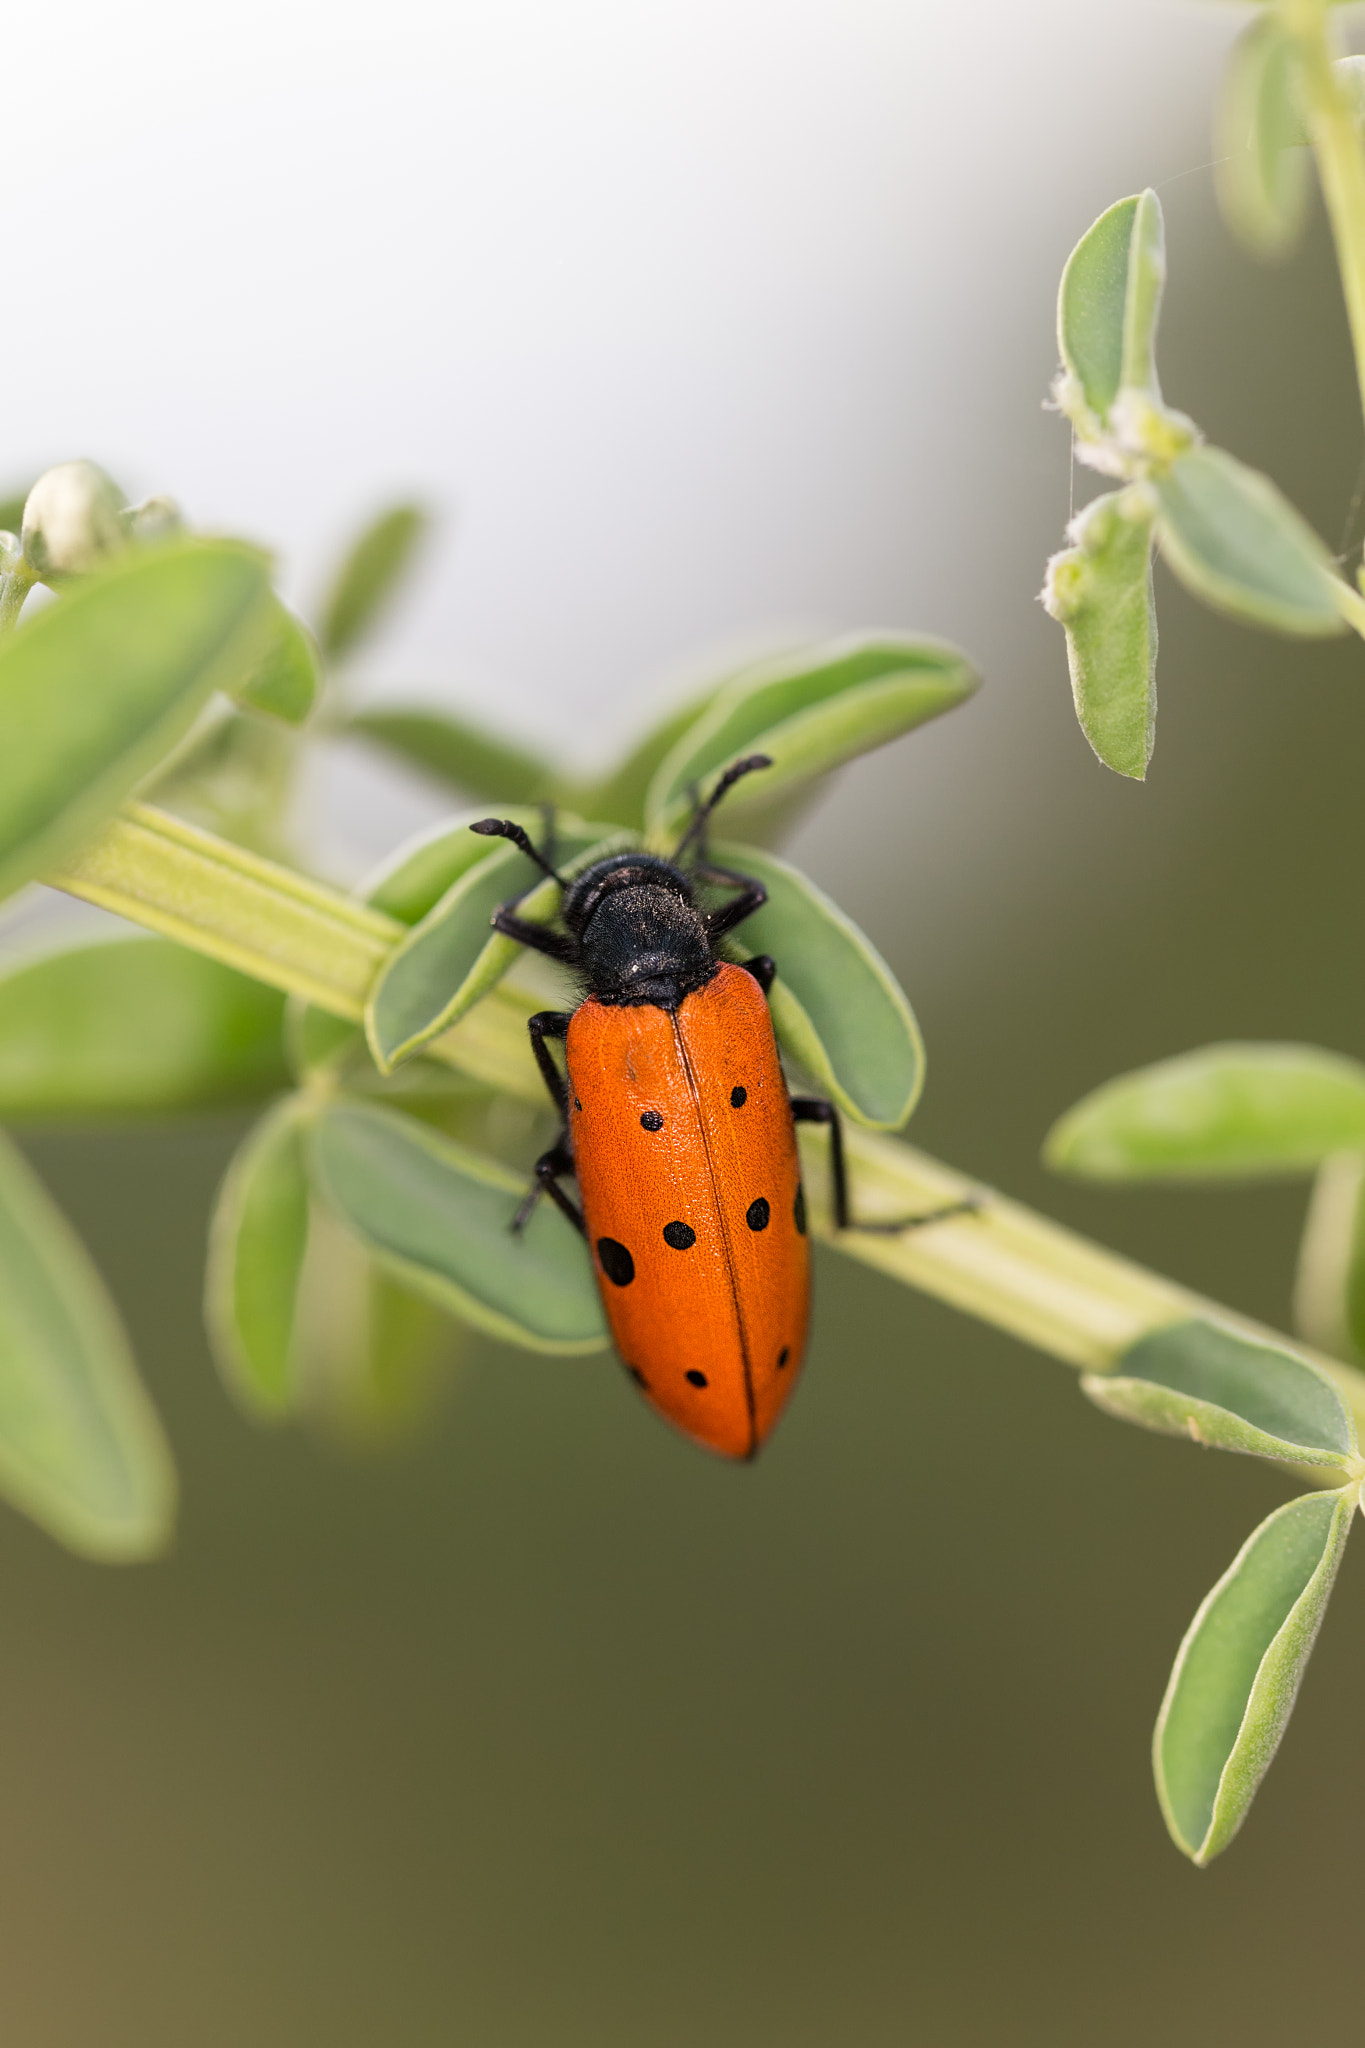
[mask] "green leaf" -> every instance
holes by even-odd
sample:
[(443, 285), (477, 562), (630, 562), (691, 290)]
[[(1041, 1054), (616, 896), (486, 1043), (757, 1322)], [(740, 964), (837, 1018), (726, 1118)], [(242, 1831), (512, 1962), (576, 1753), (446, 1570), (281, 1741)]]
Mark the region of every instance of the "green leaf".
[[(366, 1008), (366, 1032), (372, 1055), (382, 1072), (389, 1072), (463, 1017), (521, 956), (519, 943), (489, 930), (493, 912), (534, 880), (537, 870), (510, 841), (492, 841), (493, 851), (463, 874), (391, 954), (373, 983)], [(555, 821), (555, 854), (561, 872), (567, 877), (628, 842), (632, 835), (561, 817)], [(528, 892), (518, 906), (518, 915), (533, 922), (547, 922), (558, 912), (562, 891), (548, 876)]]
[(944, 643), (922, 638), (884, 636), (850, 638), (763, 665), (740, 676), (718, 694), (708, 711), (685, 730), (656, 772), (645, 803), (650, 835), (656, 841), (670, 836), (690, 814), (695, 789), (740, 756), (757, 751), (771, 756), (773, 765), (735, 794), (725, 815), (733, 821), (750, 808), (767, 809), (777, 800), (852, 758), (877, 747), (965, 700), (979, 680), (961, 652)]
[(23, 489), (0, 490), (0, 531), (13, 533), (16, 537), (21, 534), (24, 507), (32, 487), (31, 483)]
[(1163, 220), (1159, 200), (1152, 190), (1119, 201), (1100, 216), (1073, 250), (1062, 275), (1058, 304), (1058, 344), (1069, 382), (1097, 424), (1104, 425), (1121, 389), (1138, 389), (1155, 398), (1158, 394), (1154, 349), (1165, 269)]
[(266, 628), (268, 585), (264, 560), (238, 544), (183, 542), (119, 557), (115, 565), (85, 578), (0, 645), (0, 896), (51, 870), (88, 838), (183, 737), (215, 688), (238, 675)]
[(1355, 1362), (1365, 1358), (1365, 1152), (1338, 1152), (1324, 1160), (1317, 1174), (1300, 1247), (1294, 1294), (1294, 1327), (1307, 1342), (1332, 1356)]
[(1202, 445), (1176, 457), (1165, 474), (1152, 478), (1158, 508), (1157, 535), (1163, 553), (1175, 573), (1197, 597), (1237, 619), (1302, 637), (1324, 637), (1346, 630), (1336, 594), (1331, 558), (1315, 533), (1269, 479), (1220, 450)]
[(648, 731), (612, 773), (581, 796), (582, 807), (591, 815), (609, 819), (636, 830), (645, 829), (645, 805), (649, 788), (663, 760), (697, 723), (725, 685), (717, 685), (692, 698)]
[(1318, 1367), (1292, 1351), (1252, 1341), (1234, 1329), (1206, 1319), (1193, 1319), (1155, 1331), (1138, 1341), (1120, 1358), (1114, 1375), (1085, 1375), (1081, 1388), (1095, 1404), (1111, 1414), (1148, 1428), (1225, 1449), (1288, 1462), (1340, 1468), (1358, 1456), (1354, 1423), (1332, 1380)]
[(1199, 1609), (1179, 1651), (1155, 1730), (1154, 1765), (1158, 1798), (1176, 1846), (1202, 1868), (1227, 1846), (1241, 1825), (1284, 1733), (1324, 1612), (1358, 1500), (1356, 1485), (1337, 1492), (1304, 1495), (1283, 1505), (1256, 1530)]
[(1075, 706), (1080, 725), (1100, 761), (1117, 772), (1143, 780), (1153, 747), (1156, 709), (1155, 667), (1157, 648), (1157, 626), (1152, 587), (1152, 520), (1140, 511), (1133, 517), (1133, 493), (1115, 492), (1096, 499), (1073, 521), (1068, 533), (1076, 545), (1050, 559), (1043, 597), (1046, 610), (1064, 626)]
[(509, 1343), (544, 1352), (577, 1353), (601, 1349), (606, 1337), (591, 1268), (580, 1238), (548, 1203), (539, 1204), (524, 1232), (515, 1237), (509, 1228), (525, 1189), (525, 1179), (393, 1111), (340, 1101), (324, 1110), (311, 1134), (312, 1172), (318, 1191), (373, 1256), (400, 1278), (471, 1324)]
[(468, 793), (506, 806), (547, 800), (554, 794), (557, 778), (547, 764), (469, 722), (442, 711), (401, 707), (357, 713), (346, 722), (345, 730), (372, 741), (394, 755)]
[[(425, 918), (462, 876), (500, 850), (498, 842), (473, 833), (469, 827), (489, 813), (481, 809), (467, 811), (402, 843), (365, 881), (360, 892), (368, 905), (411, 926)], [(523, 807), (505, 807), (496, 814), (518, 824), (537, 842), (544, 834), (544, 816), (539, 810)], [(525, 872), (528, 877), (535, 872), (528, 863)]]
[(1052, 1169), (1095, 1180), (1218, 1180), (1303, 1175), (1332, 1153), (1365, 1143), (1365, 1064), (1309, 1046), (1229, 1043), (1210, 1046), (1142, 1068), (1104, 1084), (1064, 1114), (1045, 1141), (1044, 1159)]
[(1222, 211), (1232, 231), (1255, 254), (1270, 261), (1284, 257), (1297, 245), (1306, 216), (1309, 187), (1309, 169), (1297, 99), (1296, 46), (1273, 12), (1258, 15), (1233, 45), (1222, 87), (1216, 129), (1216, 183)]
[(287, 1080), (281, 1041), (283, 998), (277, 991), (168, 940), (148, 937), (98, 941), (22, 963), (0, 977), (0, 1117), (13, 1121), (139, 1116), (263, 1100)]
[(277, 600), (272, 601), (269, 643), (239, 681), (232, 683), (229, 691), (236, 703), (296, 726), (309, 716), (322, 683), (321, 656), (309, 631)]
[(289, 1097), (256, 1126), (235, 1155), (217, 1197), (210, 1230), (205, 1292), (205, 1319), (215, 1359), (230, 1390), (251, 1411), (262, 1417), (282, 1418), (297, 1404), (297, 1385), (291, 1362), (299, 1285), (308, 1238), (308, 1190), (301, 1124), (302, 1098)]
[(416, 553), (429, 528), (429, 518), (423, 507), (402, 503), (387, 510), (361, 533), (339, 568), (323, 608), (323, 621), (319, 637), (324, 654), (333, 661), (349, 654), (363, 637), (372, 631), (413, 565)]
[(774, 1026), (783, 1049), (857, 1123), (877, 1129), (897, 1129), (909, 1118), (924, 1082), (924, 1051), (916, 1021), (897, 980), (865, 935), (809, 879), (773, 855), (735, 844), (716, 848), (715, 860), (764, 884), (769, 902), (744, 922), (737, 936), (745, 958), (767, 952), (779, 969), (769, 997)]
[(116, 1312), (84, 1248), (16, 1149), (0, 1137), (0, 1494), (72, 1550), (105, 1561), (137, 1561), (160, 1553), (171, 1536), (176, 1484), (169, 1452), (154, 1412), (141, 1386)]

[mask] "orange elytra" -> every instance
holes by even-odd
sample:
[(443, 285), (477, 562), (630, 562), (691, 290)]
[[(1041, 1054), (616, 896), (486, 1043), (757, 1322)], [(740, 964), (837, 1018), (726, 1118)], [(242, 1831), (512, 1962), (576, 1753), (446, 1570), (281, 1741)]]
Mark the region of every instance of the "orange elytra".
[[(497, 930), (577, 970), (587, 994), (574, 1012), (541, 1012), (529, 1019), (532, 1048), (564, 1126), (556, 1143), (537, 1161), (535, 1181), (513, 1224), (519, 1231), (543, 1191), (587, 1239), (617, 1351), (650, 1404), (688, 1436), (727, 1457), (751, 1459), (774, 1427), (800, 1371), (809, 1319), (810, 1259), (794, 1123), (815, 1120), (830, 1128), (833, 1214), (839, 1228), (849, 1224), (840, 1124), (830, 1102), (787, 1094), (766, 997), (776, 970), (767, 955), (737, 966), (718, 957), (718, 943), (768, 899), (762, 883), (709, 862), (704, 837), (709, 814), (736, 780), (771, 763), (759, 754), (734, 762), (695, 815), (671, 861), (639, 851), (614, 853), (568, 884), (515, 822), (487, 818), (471, 829), (512, 840), (564, 888), (559, 931), (522, 919), (508, 903), (491, 919)], [(699, 907), (696, 884), (737, 892), (717, 909)], [(566, 1040), (566, 1073), (561, 1074), (546, 1042)], [(578, 1179), (582, 1210), (559, 1183), (570, 1173)], [(875, 1227), (901, 1229), (936, 1214)]]

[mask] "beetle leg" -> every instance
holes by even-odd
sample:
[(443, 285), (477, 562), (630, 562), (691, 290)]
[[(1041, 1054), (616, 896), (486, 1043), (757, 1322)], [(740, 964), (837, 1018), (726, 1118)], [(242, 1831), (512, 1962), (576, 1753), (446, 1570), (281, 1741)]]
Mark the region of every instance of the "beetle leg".
[[(727, 876), (723, 879), (744, 883), (742, 893), (719, 909), (706, 915), (704, 922), (708, 938), (713, 942), (725, 935), (763, 906), (768, 901), (768, 892), (762, 883), (738, 876)], [(706, 869), (697, 871), (706, 875), (720, 875), (722, 871)]]
[(547, 1192), (556, 1205), (581, 1234), (587, 1235), (582, 1212), (559, 1184), (559, 1176), (574, 1171), (572, 1158), (562, 1134), (555, 1145), (537, 1160), (534, 1168), (535, 1178), (513, 1220), (511, 1227), (513, 1234), (521, 1234), (541, 1194)]
[(568, 1112), (567, 1085), (551, 1056), (545, 1042), (547, 1038), (564, 1039), (567, 1035), (572, 1013), (544, 1011), (532, 1015), (528, 1020), (528, 1030), (534, 1055), (552, 1100), (567, 1126)]
[(968, 1197), (913, 1216), (901, 1218), (862, 1221), (853, 1219), (849, 1207), (846, 1166), (841, 1121), (834, 1105), (825, 1099), (810, 1097), (793, 1097), (791, 1103), (794, 1121), (827, 1125), (830, 1132), (830, 1158), (832, 1205), (836, 1229), (855, 1229), (872, 1233), (893, 1234), (978, 1211), (981, 1206), (980, 1198)]
[(576, 964), (579, 949), (570, 937), (558, 934), (539, 924), (517, 917), (514, 913), (513, 904), (521, 899), (513, 899), (513, 903), (502, 906), (494, 912), (490, 922), (495, 929), (525, 946), (567, 964)]
[(777, 972), (776, 964), (770, 955), (762, 954), (741, 963), (744, 971), (750, 974), (758, 984), (765, 996), (769, 993)]

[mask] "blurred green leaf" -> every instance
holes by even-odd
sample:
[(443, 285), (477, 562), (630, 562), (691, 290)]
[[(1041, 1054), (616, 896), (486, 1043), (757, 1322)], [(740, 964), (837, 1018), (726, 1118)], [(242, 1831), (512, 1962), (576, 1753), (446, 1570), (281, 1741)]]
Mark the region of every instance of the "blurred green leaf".
[(322, 683), (322, 661), (316, 644), (307, 629), (276, 599), (271, 603), (270, 641), (240, 680), (232, 682), (229, 692), (239, 704), (296, 726), (308, 718)]
[(169, 1452), (154, 1412), (141, 1387), (117, 1313), (83, 1247), (16, 1149), (0, 1136), (0, 1494), (69, 1548), (104, 1561), (134, 1561), (157, 1555), (170, 1540), (176, 1484)]
[(426, 510), (414, 504), (398, 504), (380, 515), (359, 536), (339, 568), (325, 602), (319, 639), (324, 654), (332, 661), (346, 656), (378, 623), (381, 613), (396, 595), (401, 582), (409, 572), (430, 524)]
[(771, 756), (773, 765), (739, 789), (727, 803), (726, 819), (735, 821), (751, 806), (767, 809), (778, 798), (964, 701), (979, 680), (962, 654), (948, 644), (922, 638), (884, 636), (850, 638), (763, 665), (740, 676), (719, 693), (707, 712), (687, 728), (657, 770), (645, 805), (652, 839), (668, 837), (689, 817), (695, 790), (741, 755), (757, 751)]
[(1300, 1247), (1294, 1293), (1294, 1326), (1304, 1340), (1334, 1357), (1357, 1363), (1365, 1357), (1365, 1152), (1337, 1152), (1323, 1161), (1316, 1178)]
[(12, 1121), (137, 1116), (258, 1101), (277, 1091), (287, 1080), (281, 1037), (284, 1000), (281, 993), (166, 939), (146, 937), (93, 942), (22, 963), (0, 976), (0, 1116)]
[[(415, 925), (433, 910), (450, 888), (468, 871), (500, 850), (498, 842), (473, 833), (469, 827), (489, 813), (481, 809), (467, 811), (403, 843), (365, 880), (361, 892), (367, 904), (409, 925)], [(496, 814), (518, 824), (537, 842), (544, 836), (545, 820), (543, 812), (536, 808), (505, 806)], [(525, 871), (528, 878), (536, 872), (528, 862)]]
[(1155, 339), (1165, 269), (1163, 216), (1156, 194), (1148, 189), (1107, 209), (1075, 247), (1064, 269), (1058, 299), (1058, 345), (1067, 374), (1087, 409), (1102, 426), (1122, 388), (1137, 388), (1156, 396)]
[(607, 778), (582, 794), (581, 804), (588, 813), (643, 832), (646, 797), (659, 765), (703, 715), (725, 684), (718, 684), (689, 700), (648, 731)]
[(1203, 1048), (1118, 1077), (1088, 1095), (1057, 1121), (1044, 1144), (1044, 1160), (1052, 1169), (1098, 1180), (1207, 1180), (1302, 1175), (1334, 1152), (1365, 1143), (1365, 1064), (1309, 1046), (1229, 1043)]
[(1257, 1529), (1202, 1604), (1180, 1648), (1157, 1723), (1154, 1744), (1156, 1787), (1164, 1816), (1176, 1845), (1201, 1868), (1227, 1846), (1243, 1821), (1284, 1733), (1324, 1612), (1358, 1500), (1356, 1485), (1339, 1491), (1302, 1496), (1283, 1505)]
[(718, 863), (763, 882), (769, 901), (740, 927), (735, 937), (746, 958), (767, 952), (779, 969), (769, 997), (775, 1029), (784, 1051), (857, 1123), (879, 1129), (898, 1129), (911, 1114), (924, 1080), (924, 1052), (916, 1020), (895, 977), (865, 935), (808, 878), (774, 856), (732, 843), (714, 850)]
[(1092, 501), (1071, 525), (1070, 534), (1076, 544), (1050, 560), (1043, 598), (1046, 609), (1065, 629), (1070, 673), (1078, 721), (1098, 758), (1112, 770), (1143, 780), (1153, 747), (1156, 709), (1155, 675), (1157, 626), (1152, 587), (1152, 523), (1150, 517), (1128, 516), (1133, 494), (1117, 491)]
[[(510, 841), (482, 840), (471, 834), (474, 843), (493, 848), (483, 860), (465, 872), (388, 957), (373, 983), (366, 1006), (366, 1035), (376, 1064), (386, 1073), (460, 1020), (521, 956), (519, 943), (489, 930), (493, 911), (534, 881), (538, 870)], [(561, 816), (555, 826), (555, 860), (566, 878), (629, 841), (632, 835)], [(560, 908), (561, 890), (546, 876), (518, 904), (518, 915), (533, 922), (549, 922)]]
[(1182, 582), (1204, 601), (1242, 621), (1305, 637), (1324, 637), (1346, 630), (1336, 597), (1331, 559), (1319, 538), (1269, 479), (1219, 450), (1201, 445), (1179, 456), (1153, 482), (1158, 508), (1157, 535), (1163, 554)]
[(0, 531), (13, 533), (16, 537), (21, 534), (24, 507), (32, 487), (31, 483), (22, 489), (0, 493)]
[(547, 764), (472, 724), (443, 711), (399, 707), (358, 713), (347, 720), (345, 729), (470, 794), (502, 804), (524, 804), (548, 799), (554, 794), (557, 778)]
[(1333, 1382), (1322, 1370), (1294, 1352), (1253, 1342), (1234, 1329), (1203, 1319), (1192, 1319), (1146, 1335), (1120, 1358), (1115, 1375), (1085, 1375), (1081, 1388), (1095, 1404), (1111, 1414), (1148, 1428), (1224, 1449), (1295, 1463), (1338, 1467), (1357, 1456), (1354, 1422)]
[(301, 1125), (301, 1098), (290, 1096), (257, 1125), (235, 1155), (217, 1197), (210, 1229), (205, 1292), (205, 1319), (213, 1353), (225, 1382), (241, 1403), (260, 1417), (281, 1418), (297, 1405), (297, 1385), (291, 1365), (299, 1283), (308, 1239), (308, 1192)]
[(1309, 163), (1301, 145), (1305, 138), (1296, 100), (1297, 68), (1294, 43), (1273, 11), (1257, 15), (1232, 47), (1224, 77), (1216, 125), (1216, 181), (1221, 208), (1231, 230), (1254, 254), (1271, 261), (1287, 255), (1298, 242), (1306, 216), (1309, 187)]
[(525, 1191), (526, 1179), (390, 1110), (339, 1101), (323, 1111), (310, 1135), (312, 1171), (318, 1191), (372, 1255), (406, 1282), (471, 1324), (514, 1345), (545, 1352), (575, 1353), (601, 1349), (606, 1337), (591, 1267), (581, 1240), (555, 1208), (541, 1202), (523, 1234), (514, 1237), (509, 1226)]
[(0, 645), (0, 896), (55, 867), (93, 833), (183, 737), (215, 688), (239, 674), (268, 627), (268, 583), (264, 559), (237, 544), (180, 542), (143, 554), (124, 554), (115, 564), (84, 579)]

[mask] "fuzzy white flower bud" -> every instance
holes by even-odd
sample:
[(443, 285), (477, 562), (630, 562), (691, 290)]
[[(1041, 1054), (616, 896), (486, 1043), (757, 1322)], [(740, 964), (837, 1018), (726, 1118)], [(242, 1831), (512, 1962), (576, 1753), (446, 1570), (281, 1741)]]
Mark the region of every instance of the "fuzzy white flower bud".
[(46, 472), (32, 488), (24, 508), (22, 542), (25, 558), (40, 577), (86, 573), (127, 543), (122, 518), (123, 498), (116, 485), (98, 466), (85, 460), (62, 464)]
[(174, 498), (162, 495), (149, 498), (138, 505), (127, 509), (122, 515), (124, 530), (130, 539), (140, 545), (154, 544), (171, 538), (184, 530), (184, 519)]

